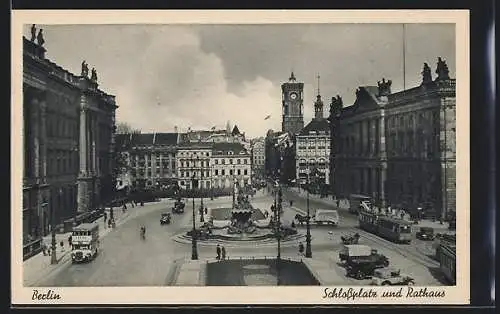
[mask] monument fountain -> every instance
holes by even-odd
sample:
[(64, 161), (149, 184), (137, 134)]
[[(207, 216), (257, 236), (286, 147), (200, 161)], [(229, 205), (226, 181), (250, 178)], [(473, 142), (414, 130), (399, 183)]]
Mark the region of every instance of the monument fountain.
[[(265, 240), (272, 241), (276, 241), (276, 230), (273, 223), (266, 214), (266, 217), (258, 208), (254, 208), (250, 202), (249, 197), (242, 189), (235, 186), (233, 193), (234, 200), (232, 208), (230, 210), (230, 216), (221, 221), (214, 222), (214, 216), (209, 217), (208, 221), (198, 228), (196, 234), (199, 241), (214, 239), (229, 241), (260, 241)], [(298, 240), (302, 235), (298, 233), (296, 229), (283, 227), (281, 241), (294, 240)], [(184, 236), (191, 239), (192, 231), (188, 231)], [(261, 220), (251, 219), (260, 216), (266, 218)], [(210, 211), (215, 210), (219, 209), (211, 209)]]

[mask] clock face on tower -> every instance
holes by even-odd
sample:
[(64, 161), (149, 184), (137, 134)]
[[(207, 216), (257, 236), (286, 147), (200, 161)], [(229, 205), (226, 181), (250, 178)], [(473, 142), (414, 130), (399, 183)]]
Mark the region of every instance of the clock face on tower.
[(291, 92), (290, 94), (290, 98), (293, 100), (297, 99), (298, 96), (296, 92)]

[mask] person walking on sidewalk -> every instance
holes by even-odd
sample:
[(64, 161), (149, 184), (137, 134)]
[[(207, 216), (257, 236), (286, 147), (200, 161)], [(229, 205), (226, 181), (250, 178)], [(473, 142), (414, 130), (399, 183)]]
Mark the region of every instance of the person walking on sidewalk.
[(68, 241), (70, 249), (72, 248), (72, 235), (70, 234), (68, 238)]
[(107, 213), (105, 210), (104, 215), (104, 223), (106, 226), (107, 220)]
[(221, 248), (219, 244), (217, 244), (216, 251), (217, 257), (216, 257), (218, 261), (220, 260), (221, 256)]
[(299, 255), (301, 255), (301, 257), (304, 253), (304, 246), (302, 242), (300, 242), (299, 245)]
[(222, 256), (222, 260), (225, 260), (226, 258), (226, 250), (224, 246), (222, 246), (221, 250)]
[(44, 256), (48, 255), (47, 254), (47, 248), (48, 250), (47, 245), (44, 240), (42, 243), (42, 251)]

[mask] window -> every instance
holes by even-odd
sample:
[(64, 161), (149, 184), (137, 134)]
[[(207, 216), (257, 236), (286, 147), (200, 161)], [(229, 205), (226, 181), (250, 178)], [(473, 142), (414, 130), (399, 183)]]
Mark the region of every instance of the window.
[(247, 175), (248, 173), (247, 169), (244, 169), (244, 175)]
[(229, 174), (232, 175), (233, 175), (233, 170), (231, 168)]
[(241, 164), (241, 160), (239, 159), (237, 159), (237, 164)]
[(248, 164), (248, 160), (246, 159), (244, 159), (244, 164)]
[(217, 177), (218, 173), (218, 169), (215, 170), (215, 174)]
[(232, 164), (233, 164), (233, 159), (229, 159), (229, 163)]
[(237, 175), (241, 175), (241, 171), (239, 168), (237, 171)]
[(220, 170), (222, 171), (222, 175), (225, 175), (225, 169)]
[(226, 164), (225, 163), (225, 159), (222, 159), (221, 162), (222, 165)]
[(215, 159), (215, 163), (217, 166), (218, 162), (218, 159)]

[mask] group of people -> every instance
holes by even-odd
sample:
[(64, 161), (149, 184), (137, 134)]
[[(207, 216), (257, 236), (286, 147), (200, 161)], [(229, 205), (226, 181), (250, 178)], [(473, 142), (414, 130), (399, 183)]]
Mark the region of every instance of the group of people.
[(216, 249), (217, 256), (217, 260), (225, 260), (226, 258), (226, 250), (224, 246), (220, 246), (218, 243)]

